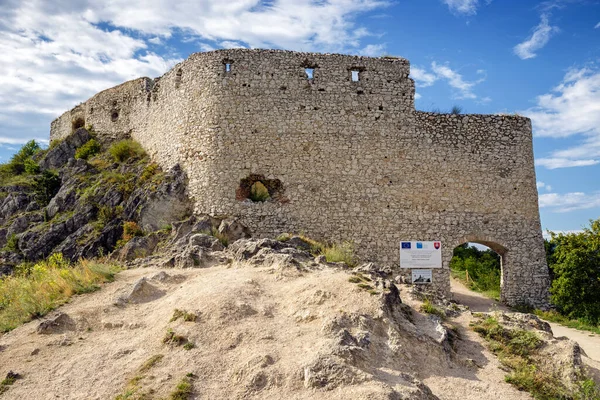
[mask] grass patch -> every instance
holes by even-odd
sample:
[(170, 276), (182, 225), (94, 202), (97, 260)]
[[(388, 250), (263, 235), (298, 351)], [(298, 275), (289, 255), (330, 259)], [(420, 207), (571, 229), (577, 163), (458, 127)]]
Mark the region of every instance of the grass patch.
[(550, 311), (534, 310), (535, 315), (539, 317), (548, 321), (558, 323), (562, 325), (570, 328), (592, 332), (596, 334), (600, 334), (600, 326), (590, 324), (580, 320), (574, 319), (570, 319), (562, 315), (556, 311)]
[(425, 299), (425, 300), (421, 306), (420, 309), (421, 312), (432, 315), (435, 315), (443, 319), (447, 318), (446, 317), (446, 314), (444, 310), (434, 305), (429, 299)]
[(164, 358), (163, 354), (158, 354), (151, 357), (140, 366), (137, 371), (135, 376), (129, 380), (125, 389), (125, 392), (117, 396), (114, 400), (144, 400), (153, 398), (154, 390), (150, 389), (147, 391), (142, 391), (140, 384), (142, 380), (146, 377), (145, 374), (151, 370), (154, 366)]
[(99, 284), (112, 281), (119, 268), (114, 265), (100, 262), (83, 260), (76, 265), (70, 266), (60, 256), (53, 255), (48, 260), (39, 262), (21, 270), (23, 272), (0, 279), (0, 332), (7, 332), (34, 318), (43, 316), (62, 304), (68, 301), (70, 297), (76, 294), (87, 293), (99, 289)]
[(180, 382), (177, 385), (175, 389), (169, 396), (169, 400), (187, 400), (193, 393), (193, 387), (192, 382), (190, 377), (186, 376), (187, 377), (182, 378)]
[(5, 245), (1, 250), (1, 251), (6, 252), (11, 252), (15, 253), (19, 251), (18, 243), (18, 239), (16, 234), (11, 234), (11, 235), (7, 237), (7, 241)]
[(342, 262), (351, 267), (356, 266), (358, 261), (355, 255), (354, 246), (351, 242), (347, 241), (346, 242), (329, 244), (317, 241), (302, 234), (297, 235), (293, 235), (289, 233), (283, 233), (278, 236), (276, 240), (283, 242), (289, 241), (293, 236), (297, 236), (310, 245), (310, 252), (315, 256), (324, 255), (327, 262)]
[(212, 236), (219, 240), (224, 247), (227, 247), (229, 244), (229, 240), (227, 236), (219, 232), (217, 228), (213, 227), (212, 226), (211, 230), (207, 230), (200, 232), (207, 235)]
[(176, 334), (173, 330), (169, 328), (166, 334), (163, 338), (163, 343), (173, 346), (184, 346), (189, 343), (191, 343), (192, 347), (185, 349), (188, 350), (192, 348), (196, 346), (185, 337), (186, 336)]
[(151, 357), (146, 361), (142, 365), (139, 369), (138, 371), (141, 373), (145, 373), (149, 371), (151, 369), (164, 358), (164, 355), (160, 354), (158, 354)]
[(113, 158), (117, 162), (124, 162), (133, 159), (138, 158), (142, 158), (146, 156), (146, 154), (140, 144), (132, 140), (122, 140), (115, 143), (109, 148), (109, 152)]
[(75, 157), (77, 159), (82, 159), (87, 160), (91, 157), (101, 152), (101, 145), (97, 140), (92, 138), (76, 150)]
[(568, 389), (562, 382), (560, 378), (542, 369), (536, 360), (537, 353), (543, 342), (534, 332), (521, 329), (508, 329), (501, 326), (495, 317), (487, 317), (471, 324), (473, 330), (481, 335), (488, 343), (490, 350), (498, 356), (500, 362), (511, 370), (505, 377), (505, 381), (514, 385), (520, 390), (528, 391), (536, 399), (542, 400), (557, 399), (568, 399), (591, 400), (600, 398), (600, 392), (593, 381), (582, 376), (575, 392)]
[(184, 310), (175, 309), (172, 317), (170, 320), (170, 322), (176, 321), (177, 319), (182, 318), (184, 321), (189, 322), (195, 322), (197, 318), (197, 316), (195, 313), (191, 313)]
[(21, 378), (22, 377), (18, 374), (11, 371), (7, 374), (7, 375), (5, 379), (3, 379), (0, 383), (0, 395), (4, 393), (8, 390), (9, 386), (12, 386), (16, 381), (16, 380)]

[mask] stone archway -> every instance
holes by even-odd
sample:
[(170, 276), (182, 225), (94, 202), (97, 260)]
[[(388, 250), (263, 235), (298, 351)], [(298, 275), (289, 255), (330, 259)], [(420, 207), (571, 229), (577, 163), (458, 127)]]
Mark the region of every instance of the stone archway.
[(452, 251), (457, 247), (467, 243), (476, 243), (487, 247), (495, 252), (500, 257), (500, 302), (507, 303), (505, 283), (507, 276), (511, 268), (508, 253), (509, 253), (509, 249), (507, 245), (501, 241), (486, 235), (480, 235), (475, 234), (464, 236), (452, 243)]

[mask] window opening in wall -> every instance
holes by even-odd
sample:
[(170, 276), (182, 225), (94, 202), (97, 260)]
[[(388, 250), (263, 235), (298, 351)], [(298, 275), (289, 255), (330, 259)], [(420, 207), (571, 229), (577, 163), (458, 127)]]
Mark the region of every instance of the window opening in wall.
[(231, 72), (231, 63), (225, 63), (225, 72)]
[(354, 82), (359, 82), (360, 80), (360, 70), (351, 70), (351, 80)]
[(236, 191), (236, 199), (240, 201), (263, 202), (272, 201), (285, 202), (286, 200), (283, 196), (283, 186), (281, 181), (277, 179), (269, 179), (262, 175), (252, 174), (240, 181), (240, 184)]
[(117, 111), (113, 111), (111, 115), (111, 119), (114, 123), (115, 122), (117, 121), (119, 117), (119, 113)]
[(314, 68), (311, 68), (307, 67), (306, 69), (305, 67), (305, 72), (307, 79), (312, 80), (314, 79)]

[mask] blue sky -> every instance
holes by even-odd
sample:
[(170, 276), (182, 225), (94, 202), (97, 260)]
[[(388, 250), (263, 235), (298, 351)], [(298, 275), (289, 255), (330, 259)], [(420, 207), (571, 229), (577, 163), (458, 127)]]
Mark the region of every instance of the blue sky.
[(558, 231), (577, 230), (600, 215), (600, 106), (600, 0), (269, 0), (180, 0), (174, 3), (169, 0), (0, 0), (0, 161), (6, 161), (21, 144), (31, 139), (47, 141), (50, 122), (58, 115), (101, 90), (140, 76), (157, 77), (194, 52), (233, 47), (278, 48), (303, 51), (336, 52), (373, 56), (392, 55), (405, 57), (411, 61), (411, 74), (417, 85), (416, 109), (446, 111), (458, 104), (467, 113), (517, 113), (532, 118), (534, 129), (534, 148), (543, 229)]

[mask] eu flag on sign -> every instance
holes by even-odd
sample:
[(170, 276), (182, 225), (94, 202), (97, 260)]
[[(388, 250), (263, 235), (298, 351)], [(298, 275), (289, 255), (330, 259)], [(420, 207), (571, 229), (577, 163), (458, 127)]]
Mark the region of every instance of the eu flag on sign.
[(411, 243), (409, 242), (401, 242), (401, 248), (404, 249), (411, 249)]

